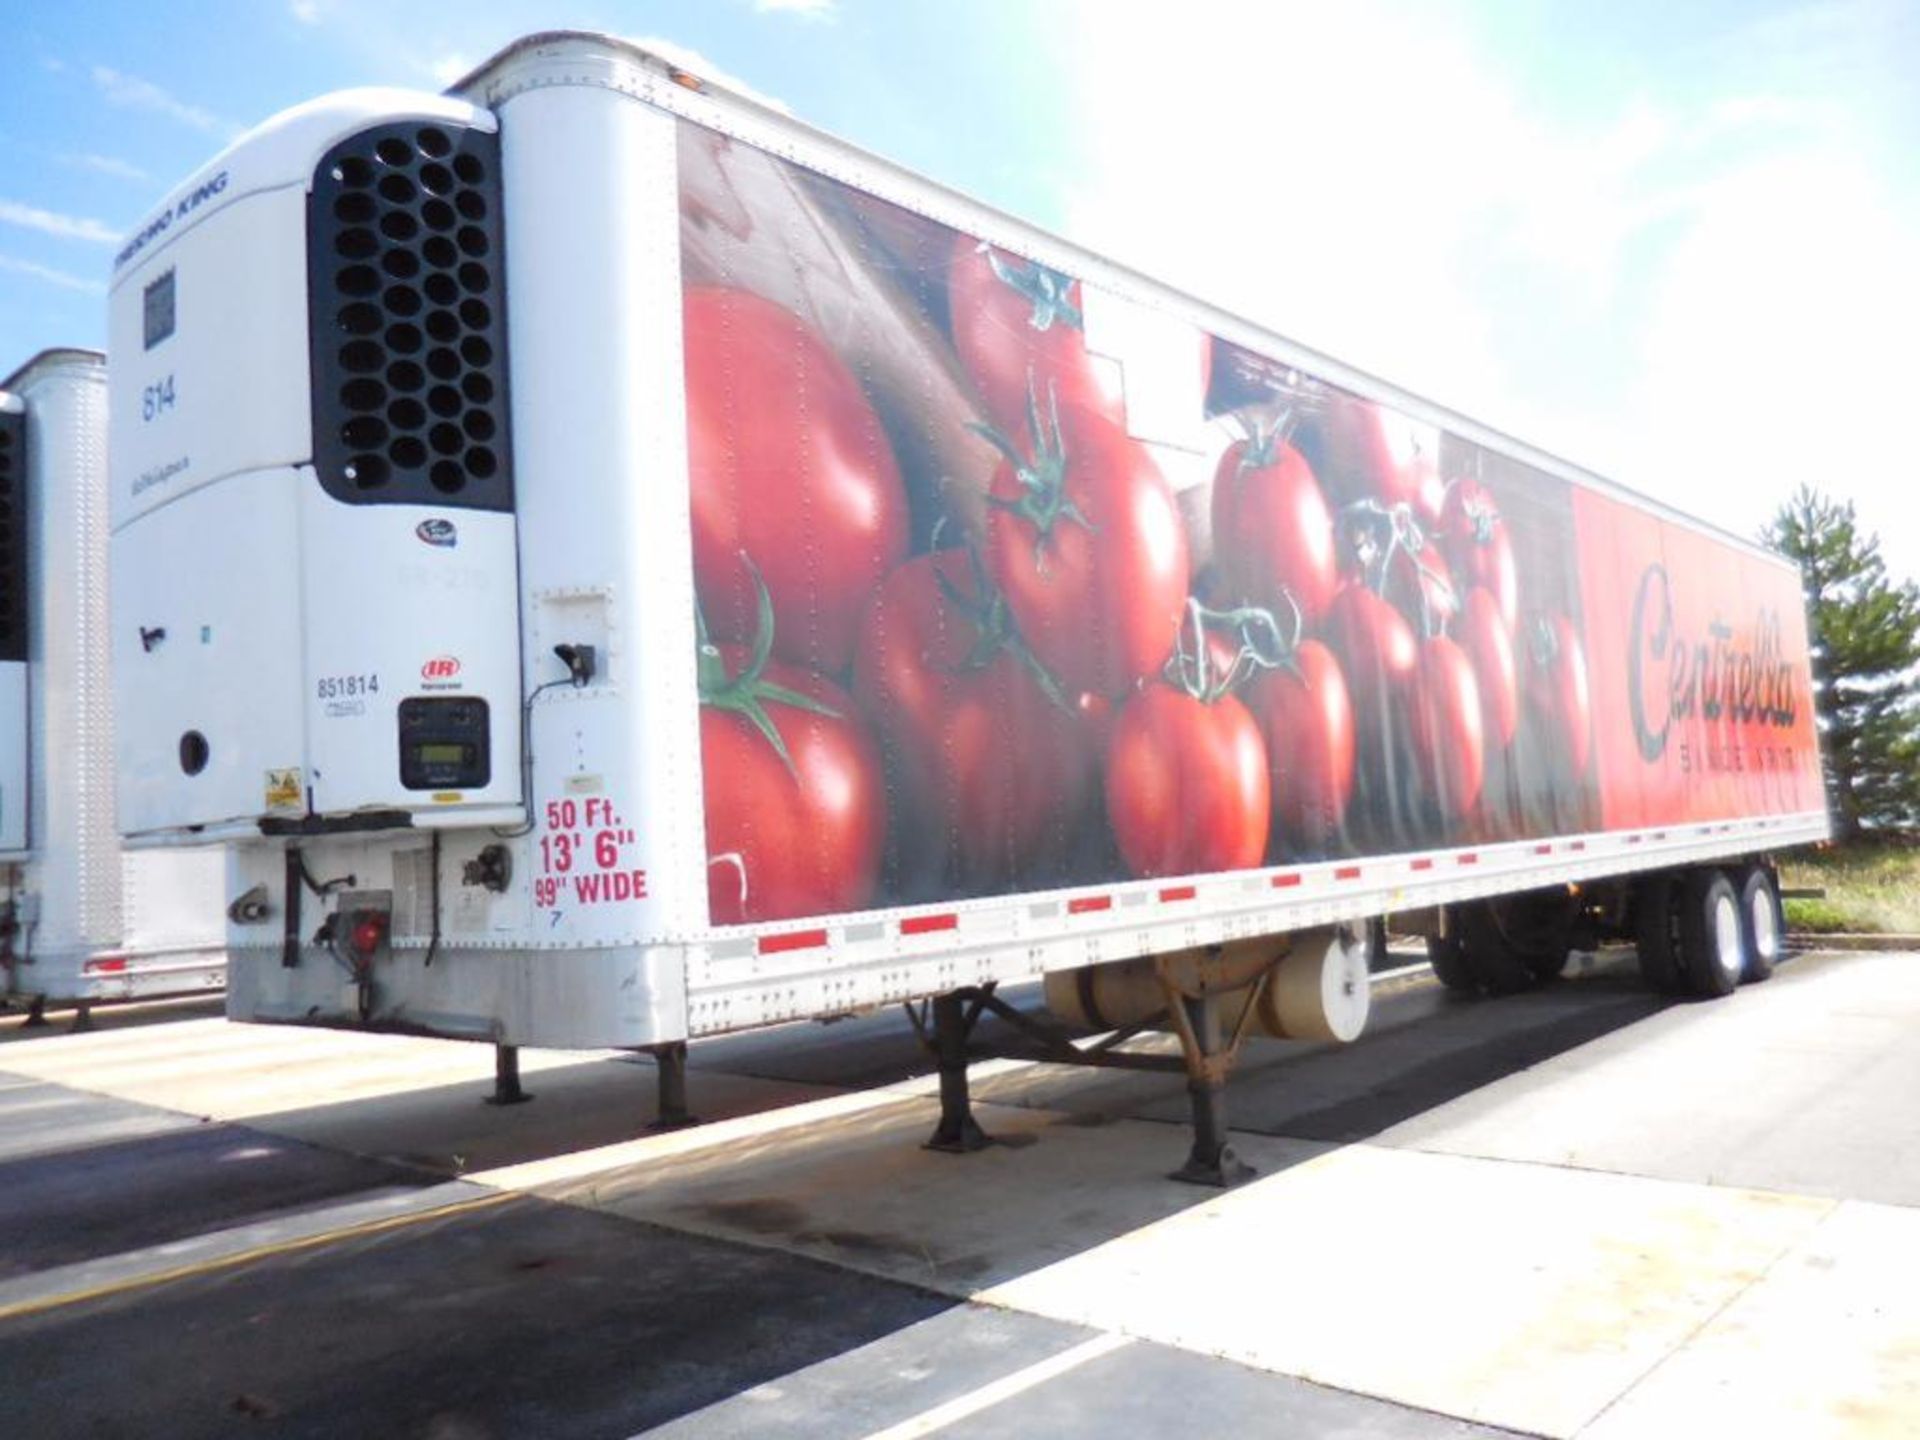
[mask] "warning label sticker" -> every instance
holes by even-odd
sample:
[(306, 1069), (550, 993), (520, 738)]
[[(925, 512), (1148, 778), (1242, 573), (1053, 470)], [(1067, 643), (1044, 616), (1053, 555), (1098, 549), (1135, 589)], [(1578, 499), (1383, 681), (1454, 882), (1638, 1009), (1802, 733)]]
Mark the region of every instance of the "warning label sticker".
[(282, 769), (270, 769), (265, 772), (263, 811), (270, 814), (299, 814), (304, 812), (303, 798), (302, 769), (297, 767)]

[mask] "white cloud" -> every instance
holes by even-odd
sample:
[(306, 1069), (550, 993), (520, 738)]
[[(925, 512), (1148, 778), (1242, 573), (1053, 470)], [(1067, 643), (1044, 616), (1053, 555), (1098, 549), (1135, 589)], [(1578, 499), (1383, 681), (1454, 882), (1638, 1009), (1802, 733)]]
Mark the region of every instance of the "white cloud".
[(0, 254), (0, 271), (6, 271), (25, 275), (59, 287), (94, 294), (105, 294), (106, 287), (104, 283), (40, 264)]
[(128, 180), (142, 182), (150, 181), (152, 177), (147, 172), (128, 162), (114, 157), (88, 153), (77, 153), (62, 156), (66, 162), (97, 173)]
[[(1683, 86), (1643, 72), (1641, 86), (1576, 108), (1541, 99), (1511, 55), (1482, 48), (1450, 8), (1238, 4), (1186, 0), (1176, 24), (1152, 9), (1087, 1), (1060, 60), (1081, 125), (1081, 160), (1063, 200), (1064, 228), (1075, 238), (1309, 344), (1749, 536), (1800, 481), (1858, 501), (1862, 518), (1887, 538), (1889, 565), (1920, 577), (1920, 507), (1909, 452), (1911, 397), (1920, 392), (1920, 203), (1861, 138), (1882, 121), (1874, 97), (1857, 95), (1873, 45), (1827, 43), (1815, 76), (1783, 73), (1793, 51), (1771, 31), (1766, 64), (1723, 61), (1704, 46)], [(1752, 37), (1735, 36), (1722, 50), (1754, 53)], [(1832, 35), (1832, 18), (1792, 33)], [(1847, 4), (1850, 25), (1874, 7)]]
[(837, 7), (837, 0), (754, 0), (754, 11), (761, 13), (789, 13), (816, 20), (832, 18)]
[(190, 128), (224, 139), (237, 135), (237, 128), (204, 109), (181, 101), (156, 84), (97, 64), (91, 71), (92, 81), (109, 102), (127, 108), (143, 110), (162, 115)]
[(1880, 179), (1857, 158), (1815, 146), (1769, 157), (1728, 176), (1700, 199), (1694, 223), (1671, 251), (1640, 345), (1647, 363), (1624, 409), (1633, 440), (1627, 452), (1651, 488), (1749, 535), (1801, 482), (1859, 502), (1862, 521), (1881, 532), (1890, 560), (1906, 575), (1920, 577), (1920, 501), (1916, 503), (1912, 407), (1920, 382), (1913, 337), (1920, 334), (1920, 276), (1911, 264), (1920, 235), (1901, 221)]
[(77, 239), (103, 244), (114, 244), (120, 238), (118, 232), (94, 219), (73, 216), (7, 200), (0, 199), (0, 222), (35, 230), (63, 239)]
[(322, 17), (322, 8), (318, 0), (290, 0), (289, 12), (296, 21), (308, 25), (317, 25)]
[(430, 62), (428, 72), (437, 83), (444, 87), (450, 86), (473, 70), (476, 63), (467, 55), (458, 51), (446, 53)]

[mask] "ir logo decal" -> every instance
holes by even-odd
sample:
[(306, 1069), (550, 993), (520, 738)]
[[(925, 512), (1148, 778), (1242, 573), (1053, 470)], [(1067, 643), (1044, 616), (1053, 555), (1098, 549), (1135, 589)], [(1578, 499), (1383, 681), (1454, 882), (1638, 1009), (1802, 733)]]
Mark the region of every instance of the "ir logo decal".
[(415, 527), (416, 537), (427, 545), (439, 548), (455, 548), (458, 543), (458, 533), (453, 521), (437, 517), (424, 520)]
[(423, 662), (420, 670), (421, 678), (427, 688), (452, 688), (456, 683), (462, 667), (459, 658), (448, 655), (440, 655)]

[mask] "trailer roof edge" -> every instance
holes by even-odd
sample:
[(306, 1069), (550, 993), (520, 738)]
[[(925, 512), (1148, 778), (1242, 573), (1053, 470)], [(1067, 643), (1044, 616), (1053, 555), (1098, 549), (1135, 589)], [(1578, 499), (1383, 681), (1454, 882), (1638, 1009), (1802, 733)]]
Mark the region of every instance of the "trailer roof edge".
[[(489, 101), (472, 93), (498, 81), (535, 52), (575, 47), (600, 59), (617, 58), (652, 73), (663, 83), (658, 93), (638, 97), (701, 124), (705, 118), (694, 111), (701, 101), (746, 111), (760, 125), (801, 135), (806, 141), (951, 201), (955, 211), (991, 218), (1000, 232), (974, 231), (1012, 249), (1064, 252), (1093, 263), (1079, 268), (1076, 277), (1108, 286), (1129, 299), (1171, 300), (1196, 313), (1187, 317), (1231, 341), (1281, 351), (1275, 358), (1387, 404), (1575, 484), (1617, 498), (1736, 547), (1757, 558), (1797, 571), (1793, 562), (1765, 545), (1404, 387), (1228, 309), (1225, 304), (1188, 291), (999, 208), (802, 119), (750, 93), (685, 69), (682, 65), (636, 41), (604, 31), (557, 29), (531, 33), (509, 43), (448, 87), (444, 93), (484, 105)], [(584, 71), (576, 77), (544, 79), (542, 83), (601, 83)], [(1049, 259), (1054, 267), (1076, 273), (1076, 266)], [(954, 217), (933, 215), (951, 225)]]
[(80, 364), (104, 369), (106, 357), (103, 352), (83, 347), (50, 347), (40, 351), (0, 380), (0, 391), (15, 391), (34, 373), (57, 365)]

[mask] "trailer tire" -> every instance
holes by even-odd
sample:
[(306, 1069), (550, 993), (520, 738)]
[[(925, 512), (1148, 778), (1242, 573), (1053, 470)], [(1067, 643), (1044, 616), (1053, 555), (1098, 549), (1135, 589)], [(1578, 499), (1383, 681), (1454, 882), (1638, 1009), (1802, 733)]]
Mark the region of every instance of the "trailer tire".
[(1554, 888), (1494, 898), (1484, 903), (1500, 945), (1525, 968), (1532, 981), (1542, 983), (1559, 978), (1570, 963), (1574, 909), (1570, 895), (1563, 890)]
[(1484, 990), (1497, 995), (1517, 993), (1532, 988), (1537, 978), (1524, 953), (1512, 944), (1488, 901), (1462, 906), (1459, 912), (1461, 946), (1467, 962)]
[(1686, 878), (1679, 907), (1683, 971), (1689, 993), (1701, 998), (1720, 998), (1732, 993), (1745, 973), (1747, 958), (1744, 926), (1738, 893), (1731, 879), (1719, 868), (1701, 867)]
[(1633, 901), (1639, 969), (1644, 981), (1651, 989), (1664, 994), (1679, 994), (1684, 988), (1677, 906), (1679, 887), (1673, 874), (1658, 873), (1641, 880), (1635, 888)]
[(1754, 863), (1743, 870), (1739, 883), (1739, 896), (1745, 951), (1744, 982), (1755, 983), (1770, 978), (1780, 954), (1785, 930), (1783, 911), (1774, 872), (1764, 864)]
[(1479, 996), (1483, 988), (1478, 972), (1468, 959), (1456, 927), (1454, 934), (1428, 936), (1426, 943), (1429, 963), (1436, 977), (1448, 991), (1463, 995)]

